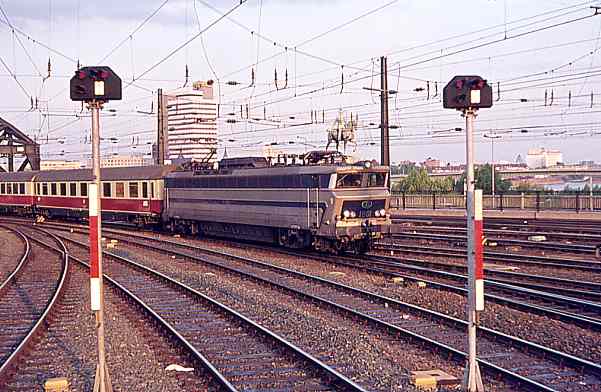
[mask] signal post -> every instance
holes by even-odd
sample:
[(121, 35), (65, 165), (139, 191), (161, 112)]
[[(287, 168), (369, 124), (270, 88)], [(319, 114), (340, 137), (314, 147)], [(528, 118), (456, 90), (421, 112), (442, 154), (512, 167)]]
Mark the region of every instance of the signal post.
[(470, 392), (484, 392), (483, 384), (477, 358), (476, 334), (479, 321), (478, 312), (484, 311), (483, 262), (482, 190), (475, 190), (474, 169), (474, 145), (473, 141), (474, 123), (478, 108), (490, 108), (492, 104), (492, 89), (485, 80), (478, 76), (456, 76), (445, 87), (443, 91), (443, 107), (460, 110), (466, 120), (466, 185), (467, 225), (468, 302), (467, 306), (468, 320), (468, 337), (467, 341), (468, 357), (464, 375), (463, 386), (464, 390)]
[(92, 121), (92, 181), (89, 185), (88, 193), (89, 217), (90, 275), (90, 287), (91, 309), (95, 314), (96, 321), (97, 345), (98, 358), (93, 392), (112, 392), (112, 388), (108, 369), (105, 358), (104, 309), (102, 259), (101, 196), (100, 149), (100, 112), (104, 103), (110, 100), (120, 100), (122, 92), (121, 85), (121, 79), (108, 67), (85, 67), (76, 71), (70, 82), (70, 95), (72, 100), (86, 102), (91, 113)]

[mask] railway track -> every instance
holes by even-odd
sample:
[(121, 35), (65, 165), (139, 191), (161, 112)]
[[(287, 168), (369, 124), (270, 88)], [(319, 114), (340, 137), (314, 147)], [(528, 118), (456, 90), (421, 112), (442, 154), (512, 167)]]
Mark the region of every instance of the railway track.
[(0, 254), (0, 287), (4, 282), (13, 273), (19, 264), (30, 250), (28, 241), (10, 228), (0, 227), (0, 249), (4, 249)]
[[(554, 318), (595, 330), (601, 330), (601, 303), (594, 301), (557, 294), (554, 286), (545, 286), (550, 292), (541, 289), (540, 285), (533, 284), (529, 287), (520, 286), (513, 283), (488, 280), (485, 298), (490, 301), (505, 305), (528, 312)], [(316, 254), (309, 254), (309, 257), (326, 262), (335, 262), (341, 265), (360, 268), (378, 274), (384, 274), (391, 277), (401, 277), (409, 281), (422, 281), (433, 287), (456, 293), (466, 294), (465, 286), (466, 275), (420, 266), (422, 260), (404, 259), (401, 263), (398, 259), (381, 256), (371, 256), (367, 258), (341, 257), (335, 259)], [(51, 224), (60, 230), (71, 230), (67, 224)], [(105, 233), (119, 236), (124, 234), (118, 230), (106, 229)], [(597, 290), (584, 294), (598, 300)], [(148, 237), (127, 233), (133, 238), (144, 239)], [(77, 229), (82, 233), (86, 232), (85, 226)], [(282, 253), (291, 253), (282, 249), (277, 249)], [(598, 285), (591, 282), (594, 287), (598, 289)], [(575, 289), (567, 289), (571, 294)]]
[[(498, 229), (484, 229), (484, 233), (487, 237), (498, 236), (497, 238), (515, 237), (523, 239), (532, 236), (544, 236), (548, 239), (554, 239), (558, 241), (565, 241), (560, 243), (570, 242), (572, 243), (577, 242), (581, 245), (590, 245), (601, 244), (601, 235), (595, 234), (589, 234), (573, 233), (557, 231), (533, 231), (511, 230), (506, 227)], [(411, 232), (416, 231), (427, 234), (452, 234), (461, 233), (466, 234), (466, 227), (454, 226), (431, 226), (403, 227), (403, 230)]]
[[(485, 218), (483, 227), (493, 229), (533, 230), (536, 231), (559, 231), (592, 235), (598, 235), (601, 231), (601, 223), (576, 220), (565, 220), (557, 221), (542, 219), (493, 218)], [(441, 225), (461, 227), (465, 227), (465, 217), (452, 217), (405, 216), (401, 217), (395, 217), (391, 220), (393, 224), (405, 224), (409, 223), (423, 226)]]
[[(494, 302), (507, 305), (525, 311), (558, 319), (596, 330), (601, 330), (601, 303), (519, 286), (514, 283), (510, 284), (489, 279), (485, 279), (485, 299)], [(384, 273), (392, 277), (398, 276), (410, 281), (423, 282), (431, 286), (457, 293), (466, 294), (465, 286), (467, 279), (466, 275), (419, 266), (408, 260), (400, 261), (396, 258), (383, 256), (370, 256), (362, 258), (348, 257), (339, 259), (342, 264), (363, 268), (380, 273)]]
[[(597, 249), (597, 245), (569, 244), (554, 242), (539, 242), (535, 241), (511, 239), (497, 238), (487, 238), (488, 241), (495, 242), (500, 245), (517, 246), (528, 248), (548, 250), (560, 252), (564, 252), (580, 254), (594, 255)], [(395, 233), (390, 235), (392, 239), (430, 241), (452, 242), (464, 244), (467, 240), (465, 235), (449, 235), (422, 233)]]
[[(601, 303), (601, 283), (579, 280), (581, 279), (569, 279), (543, 275), (508, 271), (502, 271), (485, 267), (485, 273), (487, 282), (491, 282), (502, 283), (510, 285), (515, 285), (545, 292), (554, 292), (554, 293), (595, 302)], [(386, 256), (372, 256), (377, 260), (388, 260), (395, 264), (400, 263), (414, 265), (442, 271), (457, 272), (466, 275), (468, 270), (465, 265), (451, 263), (440, 261), (410, 258), (399, 256), (390, 257)], [(379, 243), (379, 249), (387, 251), (396, 251), (400, 249), (393, 244), (391, 246)]]
[[(523, 265), (558, 268), (583, 271), (595, 273), (601, 273), (601, 261), (545, 256), (499, 252), (497, 251), (484, 251), (485, 261), (493, 263), (503, 263), (515, 265)], [(466, 250), (456, 248), (425, 246), (421, 245), (380, 242), (376, 244), (376, 248), (388, 251), (399, 251), (404, 253), (426, 255), (449, 257), (460, 257), (464, 259), (466, 255)]]
[[(229, 383), (234, 390), (258, 390), (263, 388), (286, 389), (364, 391), (364, 389), (329, 366), (272, 332), (239, 313), (217, 301), (157, 271), (123, 257), (107, 254), (104, 267), (106, 275), (122, 286), (144, 303), (155, 313), (173, 327), (175, 332), (188, 341), (191, 346)], [(62, 238), (82, 249), (87, 249), (87, 245), (64, 237)]]
[(41, 332), (52, 310), (62, 293), (68, 270), (68, 257), (65, 246), (58, 240), (56, 247), (50, 247), (45, 244), (27, 236), (17, 230), (12, 230), (26, 243), (26, 251), (17, 267), (0, 287), (0, 322), (2, 333), (0, 337), (0, 384), (15, 370), (27, 348), (37, 334)]
[[(463, 359), (465, 358), (465, 321), (376, 294), (344, 285), (327, 279), (309, 275), (256, 260), (193, 246), (130, 235), (106, 234), (111, 237), (132, 245), (204, 263), (225, 271), (241, 275), (292, 292), (331, 307), (352, 317), (365, 320), (392, 333), (396, 333)], [(511, 382), (518, 382), (527, 389), (550, 391), (570, 389), (577, 390), (595, 390), (601, 386), (601, 366), (594, 363), (486, 328), (480, 328), (481, 343), (481, 367), (501, 375)]]

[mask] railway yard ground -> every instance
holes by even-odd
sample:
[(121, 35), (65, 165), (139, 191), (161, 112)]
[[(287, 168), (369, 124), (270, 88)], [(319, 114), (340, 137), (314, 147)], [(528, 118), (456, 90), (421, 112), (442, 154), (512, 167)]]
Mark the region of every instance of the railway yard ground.
[[(107, 344), (107, 359), (114, 391), (282, 390), (397, 391), (423, 390), (413, 372), (438, 370), (448, 376), (438, 379), (437, 390), (459, 391), (466, 355), (466, 303), (465, 222), (450, 216), (396, 215), (391, 236), (376, 243), (374, 249), (365, 256), (321, 254), (210, 238), (195, 238), (107, 225), (103, 233)], [(595, 251), (601, 243), (601, 222), (511, 219), (506, 217), (485, 220), (485, 311), (481, 313), (478, 333), (479, 359), (487, 391), (601, 391), (601, 260)], [(80, 224), (54, 221), (34, 225), (30, 220), (1, 217), (0, 222), (0, 322), (5, 333), (0, 340), (0, 391), (42, 391), (45, 380), (64, 376), (76, 391), (91, 391), (94, 383), (95, 345), (94, 315), (90, 312), (88, 266), (88, 228)]]

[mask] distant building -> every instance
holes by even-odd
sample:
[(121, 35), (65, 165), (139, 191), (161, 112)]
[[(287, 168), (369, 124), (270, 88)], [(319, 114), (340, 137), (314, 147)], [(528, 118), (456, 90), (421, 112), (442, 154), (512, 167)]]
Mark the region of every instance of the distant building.
[(168, 133), (168, 140), (167, 159), (173, 160), (179, 158), (190, 159), (198, 162), (202, 161), (213, 162), (217, 160), (217, 110), (218, 102), (214, 97), (212, 83), (195, 82), (192, 87), (183, 88), (170, 92), (167, 99)]
[(563, 163), (563, 158), (562, 153), (558, 150), (548, 150), (544, 148), (538, 148), (534, 149), (530, 149), (527, 156), (526, 160), (528, 168), (546, 168), (556, 166), (559, 164)]
[(76, 169), (80, 169), (82, 166), (81, 162), (77, 161), (53, 160), (46, 160), (40, 162), (40, 170), (55, 170)]
[(115, 155), (105, 158), (101, 158), (101, 167), (120, 167), (143, 166), (147, 166), (153, 164), (152, 158), (147, 158), (143, 156), (139, 155), (134, 156), (124, 155)]
[(424, 167), (429, 171), (432, 169), (440, 168), (441, 166), (441, 161), (437, 159), (427, 158), (421, 165)]

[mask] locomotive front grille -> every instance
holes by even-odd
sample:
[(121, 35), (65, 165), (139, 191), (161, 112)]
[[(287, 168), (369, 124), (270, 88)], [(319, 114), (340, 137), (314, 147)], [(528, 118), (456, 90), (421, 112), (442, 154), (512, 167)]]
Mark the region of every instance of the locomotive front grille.
[(365, 200), (361, 201), (351, 200), (344, 201), (342, 207), (342, 211), (347, 211), (354, 212), (356, 218), (371, 218), (376, 217), (375, 212), (385, 209), (386, 201), (384, 198), (379, 200)]

